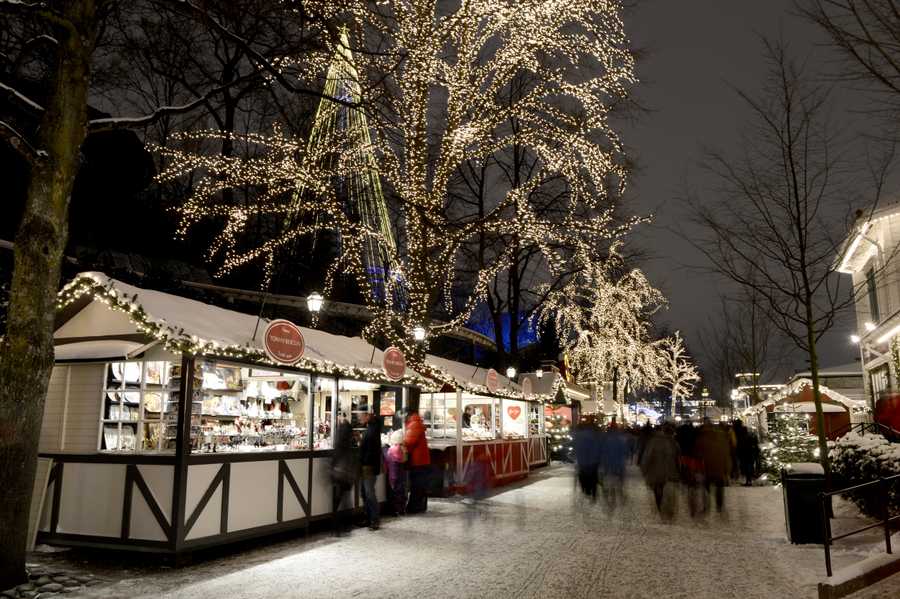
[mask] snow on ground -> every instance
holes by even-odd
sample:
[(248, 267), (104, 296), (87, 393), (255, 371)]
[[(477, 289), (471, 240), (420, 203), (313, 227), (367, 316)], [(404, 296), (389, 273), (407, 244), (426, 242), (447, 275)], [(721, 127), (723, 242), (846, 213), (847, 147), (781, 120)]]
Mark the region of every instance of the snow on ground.
[[(380, 532), (358, 529), (343, 538), (322, 534), (244, 551), (182, 569), (133, 569), (101, 573), (117, 583), (89, 590), (84, 597), (140, 597), (192, 599), (231, 597), (253, 598), (294, 597), (494, 598), (537, 599), (613, 597), (629, 598), (696, 597), (733, 598), (816, 597), (816, 581), (825, 574), (822, 546), (793, 546), (785, 540), (781, 489), (772, 487), (726, 488), (726, 512), (692, 520), (682, 504), (672, 523), (661, 521), (644, 486), (633, 470), (626, 486), (627, 502), (615, 511), (585, 502), (575, 490), (571, 467), (556, 466), (535, 472), (528, 481), (499, 491), (477, 508), (468, 507), (456, 499), (431, 500), (428, 514), (385, 520)], [(871, 551), (877, 535), (836, 549), (835, 567), (854, 563)], [(900, 574), (854, 596), (872, 599), (900, 596)]]

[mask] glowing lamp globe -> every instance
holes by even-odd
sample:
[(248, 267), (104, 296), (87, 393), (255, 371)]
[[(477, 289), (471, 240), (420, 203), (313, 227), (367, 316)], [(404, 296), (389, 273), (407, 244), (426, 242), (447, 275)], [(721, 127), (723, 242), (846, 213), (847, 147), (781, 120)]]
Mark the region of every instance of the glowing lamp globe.
[(322, 295), (316, 292), (315, 292), (307, 296), (307, 306), (310, 312), (317, 313), (321, 311), (324, 301), (324, 299)]

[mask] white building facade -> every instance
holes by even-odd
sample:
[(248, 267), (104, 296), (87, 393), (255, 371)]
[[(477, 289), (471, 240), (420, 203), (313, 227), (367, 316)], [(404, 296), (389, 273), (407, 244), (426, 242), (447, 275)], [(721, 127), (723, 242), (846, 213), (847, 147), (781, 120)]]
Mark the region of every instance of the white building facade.
[(900, 204), (896, 202), (874, 211), (871, 215), (858, 217), (842, 246), (836, 262), (836, 271), (850, 276), (855, 296), (855, 310), (857, 321), (857, 331), (850, 339), (859, 345), (864, 381), (864, 391), (867, 402), (872, 408), (880, 397), (897, 388), (898, 374), (896, 360), (892, 358), (900, 329), (900, 261), (895, 259), (900, 250)]

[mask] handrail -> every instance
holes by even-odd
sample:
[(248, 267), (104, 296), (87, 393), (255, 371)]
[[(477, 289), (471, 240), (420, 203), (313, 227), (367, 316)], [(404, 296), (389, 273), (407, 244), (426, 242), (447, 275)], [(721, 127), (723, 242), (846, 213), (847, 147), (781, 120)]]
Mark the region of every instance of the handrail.
[(886, 437), (900, 439), (900, 431), (879, 422), (859, 422), (855, 423), (849, 423), (838, 428), (833, 431), (836, 436), (840, 436), (847, 432), (853, 431), (858, 428), (860, 433), (871, 432), (879, 433)]
[[(846, 538), (880, 526), (884, 528), (886, 554), (892, 554), (891, 536), (890, 531), (892, 522), (900, 521), (900, 515), (890, 516), (888, 503), (889, 493), (889, 484), (900, 480), (900, 474), (897, 474), (837, 490), (819, 493), (823, 518), (823, 538), (827, 576), (832, 577), (831, 545), (834, 541)], [(880, 489), (881, 519), (877, 522), (833, 537), (831, 531), (829, 503), (832, 496), (847, 493), (872, 486), (876, 486)]]

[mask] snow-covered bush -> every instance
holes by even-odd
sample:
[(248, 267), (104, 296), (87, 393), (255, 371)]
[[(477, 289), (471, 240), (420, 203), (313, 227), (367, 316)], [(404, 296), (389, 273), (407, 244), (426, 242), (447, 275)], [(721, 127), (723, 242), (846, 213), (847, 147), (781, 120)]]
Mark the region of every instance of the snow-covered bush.
[[(893, 475), (900, 474), (900, 444), (890, 442), (881, 435), (868, 433), (858, 434), (852, 431), (836, 441), (830, 452), (833, 473), (842, 480), (842, 486), (853, 486)], [(873, 486), (860, 491), (848, 493), (848, 497), (866, 514), (877, 517), (881, 517), (880, 491)], [(893, 515), (900, 510), (900, 482), (890, 485), (889, 508)]]

